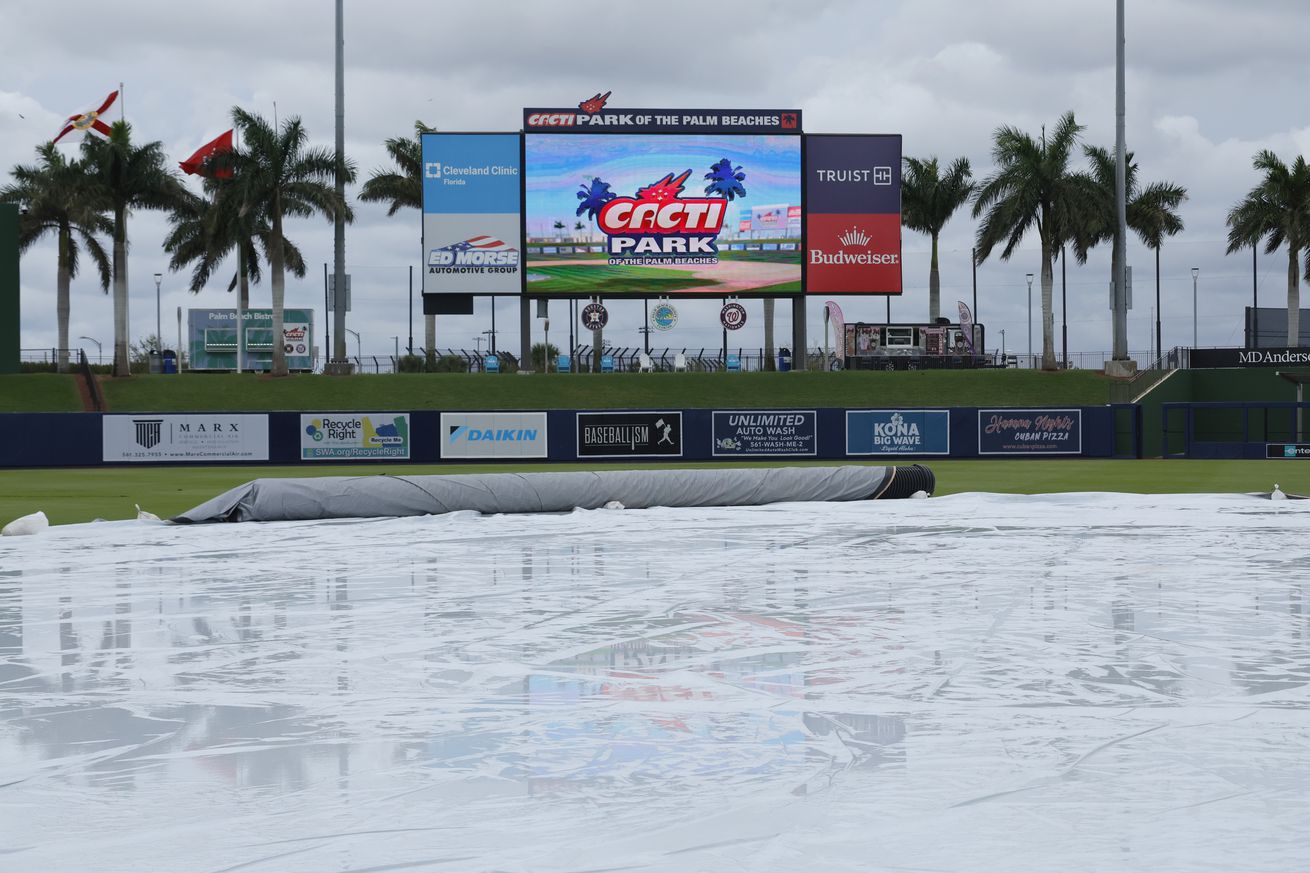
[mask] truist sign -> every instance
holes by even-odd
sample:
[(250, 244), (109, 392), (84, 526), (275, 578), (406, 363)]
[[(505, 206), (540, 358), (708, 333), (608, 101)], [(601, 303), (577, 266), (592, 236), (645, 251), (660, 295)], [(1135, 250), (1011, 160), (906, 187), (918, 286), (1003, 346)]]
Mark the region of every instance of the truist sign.
[(810, 135), (806, 137), (806, 284), (808, 293), (839, 294), (901, 294), (901, 137), (897, 135)]

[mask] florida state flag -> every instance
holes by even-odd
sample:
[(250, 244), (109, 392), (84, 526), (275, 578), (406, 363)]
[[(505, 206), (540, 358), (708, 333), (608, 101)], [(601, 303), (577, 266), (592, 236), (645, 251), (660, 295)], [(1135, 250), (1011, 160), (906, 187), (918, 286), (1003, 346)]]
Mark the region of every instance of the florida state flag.
[(70, 115), (62, 125), (51, 143), (57, 143), (66, 136), (72, 134), (68, 142), (79, 142), (87, 136), (106, 138), (110, 135), (111, 128), (101, 119), (120, 95), (116, 89), (109, 94), (98, 108)]
[(230, 168), (211, 172), (210, 163), (213, 156), (220, 152), (231, 151), (233, 147), (233, 130), (229, 130), (202, 146), (190, 157), (180, 163), (181, 170), (190, 175), (213, 176), (219, 178), (232, 178), (232, 172)]

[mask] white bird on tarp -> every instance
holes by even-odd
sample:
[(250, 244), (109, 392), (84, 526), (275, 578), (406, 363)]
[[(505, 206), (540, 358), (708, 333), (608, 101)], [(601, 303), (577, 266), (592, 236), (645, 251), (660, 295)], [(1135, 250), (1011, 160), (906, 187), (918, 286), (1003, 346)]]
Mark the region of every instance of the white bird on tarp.
[(49, 524), (48, 519), (42, 510), (37, 512), (17, 518), (4, 526), (0, 531), (0, 536), (34, 535), (48, 528)]
[(1270, 500), (1283, 500), (1287, 499), (1286, 494), (1280, 490), (1279, 484), (1276, 482), (1270, 495)]
[(141, 509), (140, 504), (134, 504), (137, 512), (137, 520), (161, 520), (158, 516), (150, 512)]

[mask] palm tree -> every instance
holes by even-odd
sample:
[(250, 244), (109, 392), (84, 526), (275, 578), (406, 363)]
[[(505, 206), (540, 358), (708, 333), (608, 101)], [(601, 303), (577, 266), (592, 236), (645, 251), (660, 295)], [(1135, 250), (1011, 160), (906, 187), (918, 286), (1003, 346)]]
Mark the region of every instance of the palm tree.
[(1270, 150), (1262, 150), (1254, 159), (1252, 166), (1264, 176), (1228, 214), (1228, 252), (1232, 253), (1246, 247), (1255, 247), (1267, 236), (1265, 251), (1270, 254), (1286, 243), (1288, 251), (1288, 308), (1288, 347), (1300, 346), (1299, 308), (1300, 256), (1306, 250), (1306, 274), (1310, 277), (1310, 170), (1303, 156), (1298, 156), (1291, 165), (1285, 164)]
[[(375, 169), (362, 187), (358, 197), (360, 201), (389, 203), (387, 215), (392, 217), (403, 208), (422, 209), (422, 168), (421, 135), (426, 132), (436, 132), (434, 128), (417, 119), (414, 124), (414, 136), (390, 138), (385, 141), (385, 148), (394, 165), (394, 170)], [(425, 347), (429, 362), (435, 363), (435, 315), (424, 314)]]
[(776, 360), (774, 352), (775, 338), (775, 320), (776, 298), (771, 296), (763, 298), (763, 331), (764, 355), (762, 370), (767, 371), (776, 371)]
[(88, 202), (112, 214), (114, 325), (114, 376), (130, 375), (129, 342), (127, 251), (128, 242), (127, 219), (129, 212), (135, 209), (170, 209), (180, 204), (189, 194), (166, 160), (162, 144), (156, 141), (139, 145), (132, 143), (130, 123), (121, 121), (113, 123), (108, 139), (87, 138), (83, 143), (83, 163), (88, 175), (88, 184), (83, 192)]
[[(228, 214), (221, 222), (249, 221), (268, 224), (265, 252), (270, 270), (273, 317), (273, 356), (271, 374), (280, 377), (288, 374), (282, 339), (284, 323), (285, 275), (289, 265), (283, 222), (286, 216), (308, 217), (319, 213), (331, 221), (341, 214), (348, 222), (354, 218), (348, 203), (335, 192), (337, 158), (331, 149), (307, 147), (308, 136), (299, 117), (288, 118), (277, 131), (261, 116), (236, 107), (232, 111), (234, 126), (240, 130), (241, 147), (215, 156), (214, 167), (233, 170), (230, 186), (218, 200)], [(355, 168), (348, 161), (342, 171), (347, 182), (355, 181)]]
[(943, 175), (939, 167), (938, 160), (935, 156), (926, 160), (909, 157), (904, 158), (905, 172), (902, 181), (902, 220), (906, 227), (929, 235), (931, 239), (931, 254), (929, 284), (929, 321), (935, 324), (940, 315), (940, 280), (938, 246), (940, 232), (956, 211), (972, 197), (975, 186), (972, 180), (970, 164), (966, 158), (960, 158), (951, 163)]
[(1052, 305), (1053, 262), (1063, 243), (1084, 240), (1099, 196), (1094, 182), (1088, 175), (1072, 171), (1068, 164), (1082, 128), (1069, 111), (1060, 118), (1052, 135), (1038, 140), (1009, 125), (995, 130), (992, 154), (997, 168), (978, 188), (972, 214), (984, 219), (977, 232), (978, 262), (984, 262), (995, 246), (1004, 242), (1001, 258), (1008, 261), (1030, 230), (1036, 228), (1041, 244), (1041, 299), (1043, 330), (1042, 369), (1056, 370)]
[(110, 286), (110, 260), (98, 236), (112, 233), (112, 224), (104, 214), (98, 211), (84, 193), (86, 186), (85, 168), (79, 161), (66, 159), (52, 143), (37, 147), (38, 164), (16, 166), (12, 172), (14, 182), (0, 190), (0, 202), (15, 202), (21, 206), (19, 251), (25, 251), (49, 233), (55, 234), (57, 243), (57, 275), (56, 298), (58, 342), (57, 367), (60, 373), (68, 371), (70, 296), (71, 281), (78, 274), (80, 249), (84, 246), (98, 268), (102, 290), (107, 292)]
[[(237, 263), (226, 290), (238, 290), (239, 309), (244, 313), (250, 309), (249, 284), (261, 282), (261, 254), (268, 259), (271, 230), (267, 222), (251, 211), (241, 212), (240, 208), (228, 208), (220, 202), (223, 196), (231, 193), (230, 182), (209, 177), (204, 184), (205, 196), (190, 196), (171, 213), (172, 227), (164, 242), (164, 250), (171, 254), (169, 270), (177, 271), (193, 266), (188, 290), (197, 294), (210, 282), (222, 262), (235, 253)], [(304, 278), (307, 270), (302, 253), (291, 241), (284, 239), (286, 268), (298, 278)]]
[[(1164, 238), (1173, 236), (1185, 229), (1177, 209), (1187, 198), (1187, 189), (1174, 183), (1160, 182), (1139, 189), (1137, 179), (1138, 169), (1132, 152), (1126, 155), (1125, 187), (1126, 191), (1126, 219), (1128, 227), (1133, 230), (1147, 247), (1154, 251), (1157, 301), (1160, 287), (1160, 251)], [(1113, 240), (1117, 220), (1115, 208), (1115, 156), (1108, 150), (1098, 146), (1085, 146), (1084, 151), (1091, 164), (1091, 174), (1101, 192), (1102, 198), (1086, 242), (1093, 244)], [(1116, 259), (1112, 254), (1112, 276), (1120, 275)], [(1161, 338), (1157, 333), (1156, 344), (1162, 354)], [(1077, 252), (1080, 263), (1085, 261), (1085, 252)]]

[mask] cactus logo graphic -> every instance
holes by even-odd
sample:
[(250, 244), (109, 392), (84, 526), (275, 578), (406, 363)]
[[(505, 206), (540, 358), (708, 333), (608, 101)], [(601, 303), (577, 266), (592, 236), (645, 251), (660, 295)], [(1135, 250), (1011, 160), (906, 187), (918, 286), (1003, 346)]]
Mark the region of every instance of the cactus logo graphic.
[[(718, 264), (716, 240), (724, 221), (727, 200), (726, 196), (695, 198), (681, 196), (685, 183), (692, 172), (689, 168), (675, 177), (671, 172), (652, 184), (638, 190), (635, 197), (615, 197), (603, 203), (597, 215), (597, 223), (608, 238), (608, 250), (611, 263), (658, 263), (662, 261), (695, 264)], [(728, 181), (707, 186), (707, 192), (717, 185), (728, 186)], [(602, 182), (593, 180), (593, 189)], [(734, 174), (733, 183), (740, 187)]]

